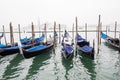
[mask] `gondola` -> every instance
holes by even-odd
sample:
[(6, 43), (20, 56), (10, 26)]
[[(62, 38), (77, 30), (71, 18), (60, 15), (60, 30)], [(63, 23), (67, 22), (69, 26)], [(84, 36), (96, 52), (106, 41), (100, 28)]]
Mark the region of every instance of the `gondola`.
[(25, 59), (26, 58), (30, 58), (38, 55), (42, 53), (47, 52), (47, 51), (52, 49), (53, 47), (53, 43), (41, 43), (40, 45), (32, 47), (33, 48), (26, 49), (22, 49), (23, 53), (22, 53)]
[(73, 48), (73, 38), (72, 40), (68, 32), (67, 33), (66, 29), (62, 40), (62, 49), (61, 49), (63, 57), (66, 59), (71, 58), (69, 57), (73, 56), (74, 49)]
[(0, 36), (0, 48), (5, 48), (6, 46), (6, 44), (1, 43), (1, 39), (2, 39), (4, 35), (3, 32)]
[(20, 39), (20, 41), (22, 44), (26, 43), (31, 40), (32, 40), (32, 37), (27, 38), (27, 37)]
[(57, 46), (58, 40), (58, 34), (55, 30), (53, 38), (54, 40), (54, 45)]
[(50, 34), (51, 41), (52, 39), (54, 42), (54, 39), (56, 44), (58, 40), (58, 35), (56, 31), (55, 31), (52, 37), (51, 36)]
[(3, 48), (11, 46), (9, 45), (10, 46), (6, 46), (6, 44), (0, 44), (0, 48)]
[[(26, 43), (30, 42), (31, 38), (30, 36), (30, 38), (26, 38), (20, 39), (20, 41), (22, 44), (26, 44)], [(7, 44), (0, 44), (0, 48), (8, 48), (12, 47), (9, 43)], [(17, 46), (19, 44), (15, 43), (14, 42), (14, 46)]]
[[(13, 54), (18, 53), (20, 52), (18, 43), (17, 45), (11, 46), (10, 47), (0, 48), (0, 55), (3, 56), (9, 55)], [(24, 49), (26, 49), (32, 47), (34, 45), (36, 46), (37, 45), (41, 44), (41, 41), (44, 40), (45, 36), (43, 35), (39, 38), (35, 38), (34, 40), (34, 44), (31, 43), (33, 42), (31, 41), (24, 44), (23, 43), (21, 47)]]
[(105, 42), (118, 49), (119, 51), (120, 49), (119, 39), (117, 38), (113, 38), (102, 32), (101, 33), (101, 38), (105, 40)]
[(54, 35), (55, 39), (57, 40), (58, 39), (58, 35), (56, 31), (55, 30)]
[(83, 38), (78, 34), (77, 35), (77, 40), (78, 50), (80, 50), (83, 54), (84, 52), (84, 56), (85, 55), (93, 59), (94, 59), (94, 48), (90, 47), (90, 45), (88, 44), (90, 44), (87, 40)]

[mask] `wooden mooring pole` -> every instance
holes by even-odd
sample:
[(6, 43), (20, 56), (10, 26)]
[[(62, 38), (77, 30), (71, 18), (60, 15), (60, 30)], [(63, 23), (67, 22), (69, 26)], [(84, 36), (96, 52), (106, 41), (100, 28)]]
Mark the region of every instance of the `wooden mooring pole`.
[(120, 51), (120, 31), (119, 33), (119, 53)]
[(5, 43), (7, 46), (6, 34), (5, 33), (4, 24), (3, 27), (3, 31)]
[(12, 23), (10, 21), (10, 43), (12, 47), (14, 44), (14, 43), (13, 30)]
[(75, 57), (77, 54), (77, 41), (78, 29), (78, 25), (77, 16), (75, 20), (76, 24), (75, 22), (76, 26), (76, 32), (75, 45)]
[(46, 22), (44, 25), (45, 32), (46, 40), (45, 42), (47, 43), (47, 35), (46, 26)]
[(93, 52), (95, 56), (95, 40), (93, 38), (93, 49), (94, 51)]
[(100, 46), (101, 44), (101, 38), (102, 26), (102, 21), (100, 24), (100, 29), (99, 33), (100, 39)]
[(59, 23), (59, 45), (61, 42), (61, 25)]
[(115, 33), (114, 38), (116, 38), (116, 33), (117, 25), (117, 21), (115, 21)]
[(31, 25), (32, 29), (32, 43), (34, 47), (34, 40), (35, 36), (34, 31), (34, 25), (32, 21), (32, 27)]
[(18, 24), (19, 34), (19, 41), (21, 38), (21, 33), (20, 28), (20, 24)]
[(41, 33), (41, 32), (40, 28), (41, 30), (40, 25), (40, 19), (38, 17), (38, 25), (39, 31), (38, 30), (39, 33), (39, 37)]
[(97, 40), (98, 39), (97, 43), (98, 43), (97, 49), (97, 53), (99, 53), (100, 43), (100, 32), (101, 20), (101, 15), (99, 15), (98, 26), (98, 31), (97, 29), (98, 33), (97, 38), (98, 36)]
[(55, 32), (56, 26), (56, 22), (54, 22), (54, 35), (53, 33), (54, 37), (53, 35), (54, 41), (53, 40), (54, 48), (55, 50), (55, 42), (56, 44), (55, 36)]
[(72, 30), (72, 44), (74, 44), (74, 25), (73, 23)]
[(85, 23), (85, 38), (87, 41), (87, 23)]
[(108, 33), (108, 29), (106, 25), (106, 36)]

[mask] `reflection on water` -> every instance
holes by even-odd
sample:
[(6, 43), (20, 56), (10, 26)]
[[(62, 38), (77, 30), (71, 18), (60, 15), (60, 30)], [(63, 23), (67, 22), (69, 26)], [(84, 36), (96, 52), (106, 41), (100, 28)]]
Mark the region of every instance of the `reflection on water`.
[[(120, 55), (119, 51), (115, 48), (111, 47), (102, 40), (102, 43), (100, 47), (100, 51), (98, 55), (96, 52), (96, 56), (97, 55), (94, 60), (92, 60), (89, 58), (79, 53), (74, 57), (71, 59), (67, 59), (69, 60), (64, 59), (62, 55), (61, 57), (61, 46), (59, 43), (56, 47), (54, 53), (52, 50), (46, 53), (43, 53), (35, 57), (28, 59), (24, 59), (22, 55), (21, 54), (13, 55), (8, 56), (0, 58), (0, 69), (1, 67), (0, 74), (0, 80), (35, 80), (57, 80), (119, 80), (120, 78)], [(88, 40), (90, 40), (91, 43), (93, 39), (90, 39), (95, 36), (97, 36), (93, 33), (89, 33)]]
[(5, 71), (8, 70), (5, 68), (9, 65), (10, 65), (11, 60), (15, 59), (13, 58), (16, 57), (16, 54), (13, 55), (8, 56), (4, 57), (1, 57), (0, 60), (0, 70), (1, 68), (0, 73), (0, 79), (2, 79)]
[(113, 50), (116, 51), (119, 49), (105, 42), (103, 42), (104, 45)]
[(20, 75), (18, 73), (20, 69), (18, 68), (17, 67), (22, 60), (23, 58), (20, 54), (16, 54), (18, 55), (13, 59), (11, 60), (9, 65), (7, 66), (5, 71), (3, 75), (3, 79), (7, 80), (8, 79), (16, 78)]
[(120, 53), (119, 56), (118, 55), (117, 60), (115, 64), (115, 69), (114, 76), (115, 80), (119, 80), (120, 78)]
[(98, 79), (111, 80), (117, 80), (114, 78), (118, 78), (118, 76), (114, 77), (114, 73), (115, 75), (117, 70), (118, 71), (117, 67), (118, 68), (117, 66), (116, 68), (116, 63), (118, 60), (118, 55), (119, 57), (118, 51), (112, 48), (111, 50), (111, 48), (107, 46), (102, 43), (101, 46), (102, 49), (101, 50), (98, 56), (97, 57), (96, 61), (95, 59), (96, 63), (96, 69), (95, 67), (96, 75), (96, 80)]
[[(33, 62), (31, 66), (30, 67), (29, 71), (28, 72), (28, 76), (27, 74), (26, 79), (32, 79), (30, 78), (34, 79), (34, 75), (37, 74), (40, 68), (41, 67), (46, 65), (48, 63), (44, 62), (51, 57), (50, 56), (51, 52), (45, 52), (47, 53), (43, 53), (37, 56), (33, 59)], [(38, 77), (39, 77), (39, 76), (38, 75)]]
[[(87, 70), (89, 75), (91, 76), (91, 80), (96, 80), (96, 78), (95, 65), (94, 60), (91, 59), (86, 56), (82, 55), (81, 55), (80, 59), (82, 63)], [(82, 53), (81, 52), (81, 54), (82, 54)]]
[(73, 57), (68, 58), (70, 59), (65, 59), (62, 55), (63, 59), (62, 57), (62, 65), (64, 66), (65, 72), (65, 76), (66, 80), (69, 80), (69, 77), (68, 76), (70, 75), (69, 70), (73, 68)]

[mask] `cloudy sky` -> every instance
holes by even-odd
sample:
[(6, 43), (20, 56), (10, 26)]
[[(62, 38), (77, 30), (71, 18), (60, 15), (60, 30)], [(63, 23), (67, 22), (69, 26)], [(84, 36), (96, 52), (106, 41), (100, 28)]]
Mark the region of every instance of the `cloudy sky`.
[(38, 19), (40, 19), (41, 23), (49, 22), (53, 23), (55, 21), (61, 24), (72, 25), (75, 20), (76, 15), (77, 16), (79, 21), (79, 25), (84, 25), (85, 23), (92, 24), (97, 24), (98, 22), (98, 15), (101, 14), (102, 18), (103, 25), (104, 24), (110, 24), (116, 22), (114, 21), (118, 21), (119, 24), (120, 22), (120, 0), (0, 0), (0, 25), (1, 27), (3, 25), (8, 26), (10, 21), (12, 22), (14, 26), (17, 26), (17, 24), (21, 24), (23, 26), (30, 24), (31, 24), (32, 20), (36, 25), (38, 23)]

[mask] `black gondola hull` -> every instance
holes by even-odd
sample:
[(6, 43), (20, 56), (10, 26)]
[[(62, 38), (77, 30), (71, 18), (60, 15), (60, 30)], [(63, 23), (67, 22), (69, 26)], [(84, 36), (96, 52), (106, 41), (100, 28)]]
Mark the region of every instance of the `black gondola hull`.
[(68, 59), (73, 56), (73, 53), (74, 51), (70, 54), (66, 52), (62, 51), (62, 56), (66, 59)]
[[(0, 51), (0, 55), (4, 57), (5, 56), (15, 54), (20, 53), (19, 47), (17, 48), (7, 47), (9, 48), (1, 48)], [(31, 45), (27, 45), (21, 48), (26, 49), (27, 49), (33, 46), (33, 45), (34, 44), (29, 44)], [(34, 45), (38, 45), (41, 43), (35, 43)]]
[(0, 55), (3, 56), (14, 54), (19, 52), (19, 48), (17, 49), (12, 49), (8, 50), (2, 49), (0, 51)]
[(43, 49), (34, 51), (27, 51), (23, 49), (23, 57), (26, 58), (30, 58), (38, 55), (42, 53), (47, 52), (47, 51), (52, 49), (53, 48), (53, 44), (50, 44), (50, 45)]

